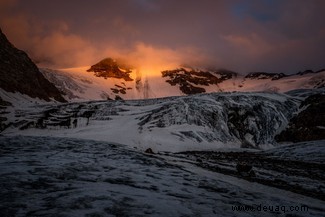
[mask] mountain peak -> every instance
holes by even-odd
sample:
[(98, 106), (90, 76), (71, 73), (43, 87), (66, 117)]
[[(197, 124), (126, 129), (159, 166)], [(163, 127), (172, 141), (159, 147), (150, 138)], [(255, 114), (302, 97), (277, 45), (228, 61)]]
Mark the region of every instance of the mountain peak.
[(117, 60), (110, 58), (105, 58), (99, 62), (94, 65), (92, 65), (90, 69), (86, 70), (89, 72), (94, 72), (97, 77), (104, 77), (105, 79), (110, 78), (114, 78), (123, 79), (126, 81), (130, 81), (134, 80), (130, 77), (131, 70), (123, 64), (118, 62)]

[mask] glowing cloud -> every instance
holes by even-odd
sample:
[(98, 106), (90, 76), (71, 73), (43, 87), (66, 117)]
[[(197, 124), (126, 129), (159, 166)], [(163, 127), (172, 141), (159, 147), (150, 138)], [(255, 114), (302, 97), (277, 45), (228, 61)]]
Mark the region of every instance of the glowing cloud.
[(292, 73), (309, 68), (315, 70), (324, 68), (325, 44), (325, 15), (323, 11), (325, 4), (324, 0), (315, 0), (311, 1), (299, 0), (294, 1), (288, 0), (261, 1), (249, 0), (244, 2), (238, 1), (221, 1), (205, 0), (201, 2), (194, 0), (180, 0), (176, 1), (160, 0), (151, 1), (147, 0), (127, 0), (123, 1), (103, 0), (97, 0), (93, 2), (76, 0), (61, 0), (53, 1), (33, 0), (26, 1), (20, 0), (0, 0), (0, 24), (3, 31), (16, 46), (26, 51), (36, 61), (40, 64), (54, 65), (53, 67), (68, 67), (94, 64), (105, 57), (122, 58), (143, 69), (166, 67), (177, 65), (205, 66), (219, 68), (226, 68), (240, 72), (259, 71), (287, 72)]

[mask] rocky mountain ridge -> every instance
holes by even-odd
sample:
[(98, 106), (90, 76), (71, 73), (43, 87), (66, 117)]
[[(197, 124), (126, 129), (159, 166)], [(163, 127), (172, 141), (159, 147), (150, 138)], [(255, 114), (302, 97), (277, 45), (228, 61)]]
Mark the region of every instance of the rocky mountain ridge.
[(60, 92), (52, 83), (47, 80), (28, 56), (25, 52), (18, 49), (13, 46), (2, 32), (0, 28), (0, 88), (8, 92), (17, 92), (28, 95), (33, 98), (37, 98), (48, 101), (52, 99), (57, 100), (55, 101), (65, 102), (65, 100), (62, 96)]
[[(281, 81), (288, 80), (288, 82), (295, 82), (289, 80), (292, 78), (298, 80), (300, 76), (308, 76), (311, 78), (319, 74), (319, 77), (315, 79), (311, 79), (310, 84), (313, 85), (311, 88), (325, 88), (325, 70), (320, 70), (316, 72), (311, 70), (307, 70), (303, 72), (298, 72), (297, 74), (287, 75), (283, 73), (253, 72), (251, 72), (246, 75), (242, 75), (235, 72), (230, 71), (226, 70), (214, 70), (210, 71), (197, 69), (196, 70), (192, 69), (178, 68), (178, 69), (162, 71), (162, 77), (167, 78), (166, 82), (173, 86), (177, 85), (181, 91), (185, 94), (194, 94), (208, 92), (206, 87), (211, 86), (215, 86), (214, 90), (219, 92), (228, 91), (246, 91), (245, 86), (251, 85), (245, 83), (253, 82), (259, 80), (265, 80), (264, 83), (267, 82), (270, 84), (259, 87), (254, 91), (265, 91), (278, 92), (278, 85)], [(223, 87), (223, 83), (224, 84), (228, 82), (228, 84)], [(235, 81), (239, 84), (234, 85)], [(229, 85), (233, 82), (233, 86)], [(238, 83), (239, 79), (241, 81)], [(265, 88), (268, 86), (270, 88)]]
[(102, 77), (106, 79), (109, 78), (114, 78), (123, 79), (126, 81), (131, 81), (134, 79), (130, 78), (130, 76), (131, 70), (126, 67), (122, 64), (111, 58), (106, 58), (91, 66), (90, 69), (87, 70), (87, 72), (94, 72), (97, 77)]
[(90, 68), (76, 68), (74, 69), (67, 69), (63, 71), (47, 69), (41, 69), (46, 78), (56, 85), (57, 88), (66, 93), (67, 99), (69, 101), (113, 99), (137, 99), (156, 98), (187, 95), (202, 93), (219, 92), (256, 92), (256, 91), (285, 93), (285, 92), (297, 89), (320, 89), (325, 87), (325, 70), (314, 72), (299, 73), (291, 75), (287, 75), (282, 73), (276, 73), (256, 72), (245, 75), (226, 70), (205, 70), (185, 68), (181, 68), (170, 70), (166, 70), (153, 75), (149, 73), (141, 76), (142, 72), (138, 70), (132, 70), (127, 76), (132, 79), (118, 78), (116, 76), (103, 78), (95, 76), (86, 71)]

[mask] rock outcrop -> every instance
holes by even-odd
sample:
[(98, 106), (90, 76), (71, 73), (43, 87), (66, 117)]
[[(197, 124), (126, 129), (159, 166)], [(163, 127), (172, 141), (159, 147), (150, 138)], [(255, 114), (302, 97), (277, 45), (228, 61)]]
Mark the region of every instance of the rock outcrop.
[(124, 66), (111, 58), (105, 58), (96, 64), (91, 66), (92, 67), (86, 71), (90, 72), (94, 72), (97, 77), (104, 77), (105, 79), (110, 78), (114, 78), (123, 79), (126, 81), (133, 81), (133, 80), (130, 76), (131, 70), (126, 67), (122, 67)]
[(37, 67), (28, 56), (25, 52), (18, 49), (13, 46), (2, 32), (0, 28), (0, 88), (8, 92), (19, 92), (27, 95), (33, 98), (37, 97), (44, 100), (48, 101), (52, 98), (58, 101), (63, 102), (65, 101), (60, 92), (57, 88), (44, 77)]
[(162, 71), (162, 77), (166, 77), (169, 79), (165, 81), (173, 86), (178, 85), (181, 91), (185, 94), (195, 94), (202, 93), (206, 92), (205, 88), (199, 86), (217, 85), (222, 82), (237, 76), (237, 74), (233, 72), (227, 71), (217, 71), (213, 72), (197, 70), (187, 70), (183, 68), (178, 68), (180, 69)]
[(284, 77), (285, 77), (287, 76), (283, 73), (275, 73), (259, 72), (253, 72), (248, 74), (244, 77), (246, 78), (255, 79), (265, 79), (278, 80)]

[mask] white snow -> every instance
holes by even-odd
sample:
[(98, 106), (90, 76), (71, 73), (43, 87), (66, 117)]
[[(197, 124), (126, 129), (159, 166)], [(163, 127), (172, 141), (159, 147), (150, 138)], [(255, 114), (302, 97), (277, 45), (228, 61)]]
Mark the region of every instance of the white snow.
[[(193, 150), (215, 150), (221, 148), (240, 148), (244, 139), (252, 146), (259, 148), (266, 148), (273, 145), (273, 135), (286, 126), (291, 113), (297, 109), (298, 105), (295, 100), (296, 99), (283, 94), (261, 93), (212, 93), (210, 94), (159, 99), (124, 101), (97, 101), (81, 103), (70, 103), (57, 106), (31, 106), (11, 113), (8, 119), (14, 124), (1, 133), (5, 135), (36, 135), (90, 139), (123, 144), (143, 150), (151, 148), (155, 151), (164, 151), (175, 152)], [(245, 125), (245, 130), (228, 120), (233, 114), (237, 123), (236, 110), (240, 116), (246, 117), (241, 124)], [(47, 110), (54, 110), (48, 118), (44, 119), (45, 129), (35, 127), (35, 123), (44, 116)], [(68, 121), (62, 126), (54, 126), (65, 120)], [(89, 119), (83, 112), (92, 112)], [(244, 132), (244, 138), (240, 137), (239, 131)], [(28, 129), (18, 130), (22, 127)], [(28, 128), (28, 122), (32, 123)], [(259, 107), (254, 109), (254, 105)]]
[[(180, 90), (178, 85), (172, 86), (165, 81), (169, 78), (162, 78), (160, 71), (147, 71), (141, 72), (140, 70), (133, 69), (130, 76), (134, 81), (124, 81), (123, 79), (109, 78), (105, 79), (101, 77), (96, 77), (93, 72), (86, 72), (91, 67), (87, 66), (85, 67), (72, 68), (55, 70), (47, 69), (41, 69), (42, 73), (61, 90), (69, 94), (65, 97), (70, 101), (81, 101), (106, 99), (108, 95), (113, 100), (117, 94), (124, 99), (133, 99), (158, 98), (172, 96), (180, 96), (185, 95)], [(239, 75), (216, 85), (211, 85), (207, 86), (201, 85), (193, 85), (195, 86), (204, 88), (207, 93), (214, 92), (231, 92), (233, 91), (248, 92), (264, 91), (269, 92), (279, 92), (281, 93), (296, 89), (303, 89), (314, 88), (317, 82), (325, 80), (325, 71), (317, 73), (311, 73), (303, 75), (297, 75), (285, 77), (278, 80), (264, 79), (250, 79), (244, 78), (244, 75)], [(115, 94), (111, 88), (120, 89), (115, 86), (117, 85), (126, 88), (126, 94), (119, 93)]]

